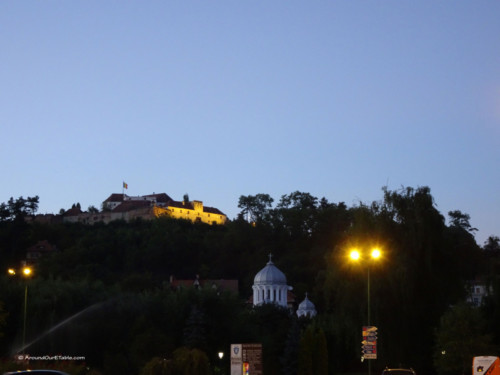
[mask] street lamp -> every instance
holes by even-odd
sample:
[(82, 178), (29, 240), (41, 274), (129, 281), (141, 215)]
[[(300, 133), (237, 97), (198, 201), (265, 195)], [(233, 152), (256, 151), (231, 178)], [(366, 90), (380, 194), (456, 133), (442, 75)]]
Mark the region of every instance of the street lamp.
[[(349, 254), (350, 259), (356, 262), (365, 261), (368, 263), (366, 268), (367, 270), (367, 326), (371, 326), (370, 303), (370, 266), (371, 262), (376, 261), (380, 259), (382, 255), (380, 249), (375, 247), (370, 250), (367, 259), (363, 259), (361, 251), (357, 249), (352, 249)], [(371, 375), (371, 361), (368, 361), (368, 374)]]
[(223, 365), (222, 360), (224, 356), (224, 352), (220, 351), (218, 352), (219, 362), (219, 374), (223, 375), (222, 374), (224, 373), (224, 369)]
[[(23, 335), (22, 350), (24, 355), (25, 344), (26, 340), (26, 329), (27, 313), (27, 309), (28, 287), (28, 283), (26, 279), (25, 285), (24, 300), (23, 328)], [(21, 273), (24, 278), (28, 279), (32, 274), (33, 270), (29, 266), (25, 266), (21, 269)], [(11, 268), (7, 270), (10, 276), (15, 276), (17, 273), (15, 269)]]

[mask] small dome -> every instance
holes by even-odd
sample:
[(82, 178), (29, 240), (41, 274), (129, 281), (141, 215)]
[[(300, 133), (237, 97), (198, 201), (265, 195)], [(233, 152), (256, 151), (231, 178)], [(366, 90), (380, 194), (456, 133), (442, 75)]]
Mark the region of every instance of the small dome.
[(315, 316), (317, 312), (316, 313), (315, 305), (308, 299), (307, 292), (305, 298), (298, 306), (297, 314), (299, 317), (304, 316), (314, 317)]
[(264, 268), (257, 273), (254, 279), (254, 285), (286, 285), (287, 282), (285, 274), (277, 268), (274, 264), (271, 259), (271, 254), (269, 257), (269, 261)]

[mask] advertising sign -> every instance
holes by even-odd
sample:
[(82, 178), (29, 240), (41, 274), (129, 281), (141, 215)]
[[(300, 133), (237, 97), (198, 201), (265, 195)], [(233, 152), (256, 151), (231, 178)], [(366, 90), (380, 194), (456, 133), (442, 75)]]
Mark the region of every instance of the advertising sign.
[(231, 344), (231, 375), (262, 375), (262, 344), (258, 343), (252, 343), (248, 344)]
[(373, 326), (363, 326), (362, 331), (362, 359), (377, 359), (377, 327)]
[(473, 358), (473, 362), (472, 375), (500, 375), (500, 358), (495, 356), (477, 356)]

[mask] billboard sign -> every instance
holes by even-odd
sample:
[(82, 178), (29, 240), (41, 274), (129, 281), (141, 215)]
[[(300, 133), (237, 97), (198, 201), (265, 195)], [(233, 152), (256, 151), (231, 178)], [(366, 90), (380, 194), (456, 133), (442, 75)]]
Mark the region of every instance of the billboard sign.
[(231, 344), (231, 375), (262, 375), (262, 344), (258, 343), (251, 343), (247, 344)]
[(377, 359), (377, 327), (373, 326), (363, 326), (362, 331), (362, 359)]

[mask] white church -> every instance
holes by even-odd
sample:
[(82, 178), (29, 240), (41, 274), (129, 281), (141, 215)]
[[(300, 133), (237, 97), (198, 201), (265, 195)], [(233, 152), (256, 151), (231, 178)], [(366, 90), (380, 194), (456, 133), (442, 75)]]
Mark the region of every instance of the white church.
[[(283, 307), (288, 307), (288, 291), (292, 291), (293, 287), (287, 285), (287, 280), (285, 274), (275, 266), (272, 260), (272, 254), (269, 255), (269, 260), (265, 267), (256, 274), (252, 288), (253, 290), (253, 305), (255, 306), (267, 303), (274, 303)], [(317, 313), (314, 305), (308, 298), (307, 293), (305, 299), (299, 304), (297, 312), (296, 312), (299, 317), (303, 316), (314, 317)]]

